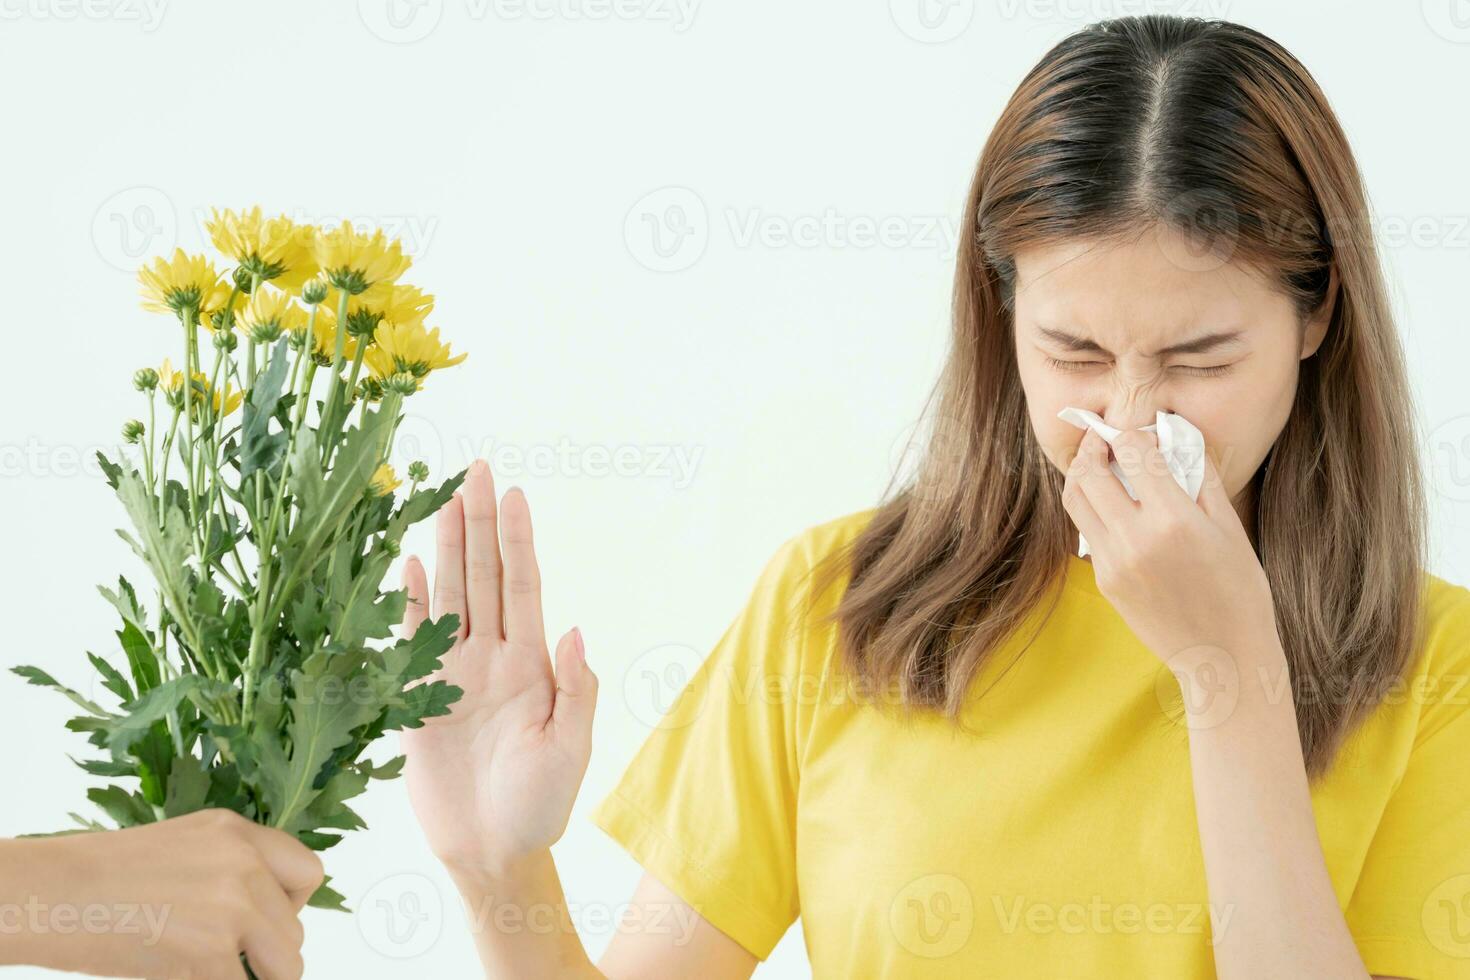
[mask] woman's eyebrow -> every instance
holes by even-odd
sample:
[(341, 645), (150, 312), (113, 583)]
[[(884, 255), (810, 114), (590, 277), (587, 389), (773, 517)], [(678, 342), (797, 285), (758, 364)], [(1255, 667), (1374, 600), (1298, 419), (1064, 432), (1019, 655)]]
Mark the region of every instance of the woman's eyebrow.
[[(1220, 348), (1240, 344), (1242, 336), (1242, 331), (1218, 331), (1197, 337), (1187, 341), (1162, 348), (1150, 355), (1156, 357), (1172, 354), (1198, 354), (1210, 352)], [(1038, 326), (1038, 332), (1044, 337), (1068, 351), (1082, 353), (1095, 353), (1111, 356), (1110, 352), (1092, 340), (1060, 330)]]

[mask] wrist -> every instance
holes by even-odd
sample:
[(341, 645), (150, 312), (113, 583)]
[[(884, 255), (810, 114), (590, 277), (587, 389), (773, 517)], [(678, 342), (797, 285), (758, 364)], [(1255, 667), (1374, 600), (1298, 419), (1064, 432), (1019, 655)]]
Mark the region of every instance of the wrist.
[(70, 910), (57, 900), (63, 892), (59, 883), (68, 873), (53, 865), (63, 863), (69, 849), (64, 845), (65, 838), (47, 839), (0, 839), (0, 965), (30, 965), (63, 969), (67, 964), (59, 957), (64, 946), (75, 946), (78, 936), (63, 936), (58, 918), (66, 918)]
[(533, 881), (549, 867), (554, 867), (549, 848), (525, 855), (473, 861), (440, 859), (461, 894), (467, 897), (495, 892), (503, 893), (514, 890)]

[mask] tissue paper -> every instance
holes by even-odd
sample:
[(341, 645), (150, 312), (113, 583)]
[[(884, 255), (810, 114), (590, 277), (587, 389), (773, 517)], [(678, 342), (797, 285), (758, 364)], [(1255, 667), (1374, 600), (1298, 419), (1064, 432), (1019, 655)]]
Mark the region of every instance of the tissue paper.
[[(1204, 441), (1201, 431), (1181, 415), (1158, 410), (1155, 423), (1141, 427), (1141, 431), (1152, 431), (1156, 434), (1159, 450), (1176, 482), (1191, 498), (1197, 500), (1204, 474)], [(1080, 428), (1093, 428), (1111, 445), (1122, 431), (1108, 425), (1094, 412), (1069, 406), (1059, 412), (1058, 417)], [(1139, 499), (1115, 459), (1109, 466), (1133, 501)], [(1085, 557), (1090, 549), (1079, 529), (1079, 557)]]

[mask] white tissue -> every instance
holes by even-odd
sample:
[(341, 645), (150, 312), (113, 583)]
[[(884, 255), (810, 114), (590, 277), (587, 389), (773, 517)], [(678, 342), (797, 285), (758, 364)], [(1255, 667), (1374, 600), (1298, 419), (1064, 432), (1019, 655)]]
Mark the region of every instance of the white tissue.
[[(1158, 410), (1155, 423), (1141, 427), (1141, 431), (1156, 432), (1159, 450), (1176, 482), (1193, 499), (1197, 500), (1204, 476), (1204, 441), (1201, 431), (1182, 416)], [(1122, 431), (1106, 424), (1095, 412), (1069, 406), (1058, 413), (1058, 417), (1080, 428), (1093, 428), (1111, 445)], [(1139, 499), (1115, 460), (1111, 460), (1110, 468), (1133, 500)], [(1079, 557), (1086, 557), (1089, 548), (1079, 529)]]

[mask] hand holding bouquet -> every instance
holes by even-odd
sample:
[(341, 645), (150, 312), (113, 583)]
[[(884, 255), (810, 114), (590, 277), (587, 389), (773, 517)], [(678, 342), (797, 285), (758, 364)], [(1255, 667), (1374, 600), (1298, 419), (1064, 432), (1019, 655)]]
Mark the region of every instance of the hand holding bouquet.
[[(133, 450), (99, 461), (133, 524), (123, 536), (154, 578), (153, 594), (146, 599), (124, 578), (102, 592), (121, 617), (118, 639), (125, 664), (87, 654), (114, 706), (101, 705), (33, 666), (13, 669), (32, 683), (57, 689), (83, 710), (67, 727), (84, 734), (103, 757), (77, 763), (91, 775), (138, 782), (94, 788), (87, 795), (122, 829), (210, 808), (227, 808), (322, 851), (364, 823), (347, 804), (373, 780), (398, 776), (403, 759), (376, 766), (363, 753), (379, 736), (447, 713), (462, 691), (432, 676), (454, 642), (460, 624), (451, 614), (388, 643), (406, 613), (407, 593), (381, 589), (406, 531), (450, 500), (465, 474), (428, 489), (424, 464), (409, 465), (407, 493), (388, 462), (405, 404), (432, 374), (461, 362), (426, 324), (434, 298), (399, 280), (411, 262), (383, 233), (298, 225), (285, 216), (265, 220), (257, 209), (216, 212), (206, 229), (232, 267), (222, 275), (210, 259), (179, 251), (140, 270), (145, 307), (174, 320), (181, 361), (138, 371), (133, 381), (147, 401), (147, 421), (129, 421), (122, 432)], [(342, 909), (342, 897), (324, 884), (310, 904)], [(108, 828), (73, 813), (83, 831)]]

